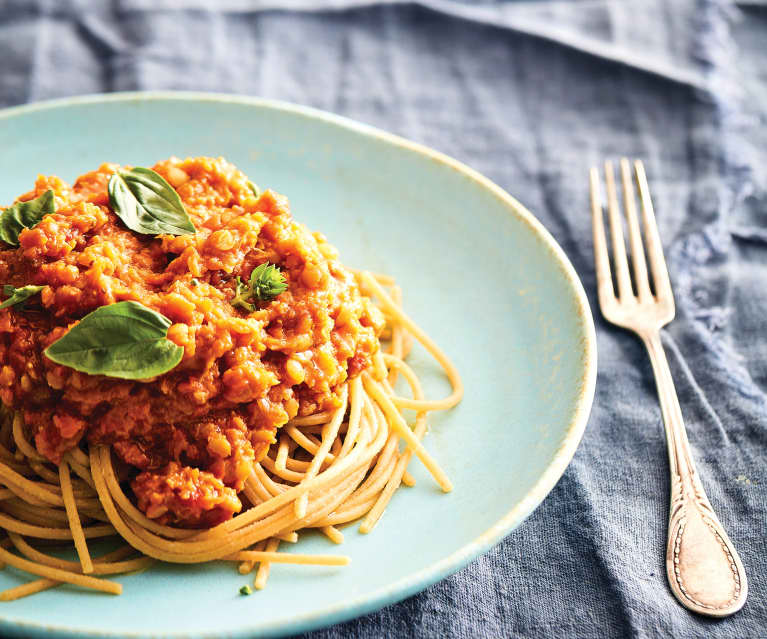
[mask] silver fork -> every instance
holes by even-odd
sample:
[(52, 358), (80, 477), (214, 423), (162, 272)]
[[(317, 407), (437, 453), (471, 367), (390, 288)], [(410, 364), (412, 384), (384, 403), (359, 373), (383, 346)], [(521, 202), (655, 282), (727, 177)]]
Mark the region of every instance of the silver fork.
[[(638, 334), (647, 349), (651, 361), (665, 425), (671, 476), (671, 492), (666, 561), (666, 572), (672, 592), (685, 607), (697, 613), (717, 617), (733, 614), (745, 604), (748, 588), (742, 563), (706, 496), (694, 465), (678, 400), (660, 337), (660, 329), (671, 321), (675, 314), (674, 300), (642, 161), (633, 162), (641, 205), (644, 242), (636, 207), (631, 168), (626, 158), (619, 162), (635, 289), (632, 284), (623, 233), (623, 225), (612, 164), (605, 162), (605, 181), (617, 294), (614, 289), (603, 220), (598, 169), (591, 168), (590, 179), (594, 247), (599, 303), (605, 320)], [(648, 275), (645, 250), (652, 279)]]

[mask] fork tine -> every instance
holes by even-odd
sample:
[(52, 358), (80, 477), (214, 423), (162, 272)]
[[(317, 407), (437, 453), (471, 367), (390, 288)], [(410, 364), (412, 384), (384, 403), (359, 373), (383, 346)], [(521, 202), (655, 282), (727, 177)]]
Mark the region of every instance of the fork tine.
[(650, 299), (651, 293), (649, 286), (648, 274), (642, 242), (642, 238), (637, 214), (635, 198), (629, 161), (623, 157), (620, 162), (621, 177), (628, 231), (634, 278), (638, 296), (640, 300)]
[(645, 234), (647, 240), (646, 244), (647, 254), (651, 269), (656, 296), (659, 300), (674, 301), (669, 277), (661, 243), (643, 164), (640, 160), (635, 160), (634, 165), (642, 209)]
[(597, 167), (592, 167), (590, 171), (590, 187), (592, 215), (593, 242), (599, 301), (600, 305), (603, 309), (611, 302), (615, 302), (615, 296), (611, 277), (609, 256), (607, 246), (603, 220), (602, 207), (599, 195), (599, 176)]
[(613, 258), (618, 290), (618, 298), (622, 300), (633, 295), (629, 272), (623, 233), (621, 216), (616, 189), (612, 163), (608, 161), (604, 164), (609, 218), (613, 252)]

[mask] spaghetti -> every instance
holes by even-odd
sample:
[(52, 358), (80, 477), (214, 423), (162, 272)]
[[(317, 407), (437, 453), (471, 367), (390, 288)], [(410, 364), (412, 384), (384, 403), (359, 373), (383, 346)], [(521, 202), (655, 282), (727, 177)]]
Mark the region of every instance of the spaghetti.
[[(196, 563), (218, 560), (235, 562), (243, 574), (255, 571), (254, 585), (257, 590), (265, 586), (272, 563), (342, 566), (350, 560), (343, 555), (306, 555), (277, 551), (281, 541), (296, 542), (298, 532), (316, 528), (335, 543), (343, 543), (343, 533), (336, 528), (361, 519), (359, 531), (367, 534), (374, 528), (403, 479), (415, 453), (445, 492), (452, 488), (449, 480), (422, 444), (428, 411), (449, 409), (461, 400), (463, 389), (459, 375), (446, 356), (400, 309), (401, 290), (388, 278), (363, 272), (357, 274), (363, 292), (376, 298), (386, 318), (387, 347), (377, 354), (373, 368), (350, 380), (342, 392), (344, 403), (337, 410), (293, 419), (282, 430), (279, 441), (253, 469), (244, 489), (250, 504), (242, 514), (205, 531), (160, 525), (138, 510), (123, 489), (108, 446), (73, 449), (56, 469), (39, 455), (25, 438), (18, 421), (6, 410), (0, 432), (0, 523), (17, 554), (0, 547), (0, 561), (41, 578), (0, 593), (0, 601), (12, 601), (65, 583), (118, 595), (123, 586), (100, 577), (143, 570), (156, 560), (178, 563)], [(443, 366), (453, 390), (446, 400), (426, 401), (416, 373), (404, 362), (415, 337)], [(80, 561), (65, 561), (37, 550), (28, 540), (71, 540)], [(118, 537), (129, 545), (101, 557), (91, 558), (87, 540)], [(412, 399), (396, 394), (393, 388), (400, 374), (409, 387)], [(417, 409), (413, 430), (403, 419), (401, 408)]]
[[(416, 484), (406, 468), (415, 455), (445, 493), (453, 489), (449, 479), (423, 444), (429, 411), (448, 410), (462, 400), (463, 388), (458, 372), (437, 344), (402, 311), (402, 291), (390, 277), (344, 268), (330, 243), (293, 220), (285, 197), (270, 191), (260, 192), (241, 172), (221, 158), (170, 159), (150, 169), (126, 169), (106, 164), (69, 185), (54, 177), (39, 177), (34, 190), (0, 213), (0, 240), (13, 248), (0, 251), (0, 274), (6, 299), (0, 306), (0, 526), (0, 562), (37, 578), (0, 593), (0, 601), (14, 600), (64, 584), (118, 595), (123, 587), (108, 576), (146, 570), (155, 561), (179, 563), (231, 562), (240, 574), (254, 574), (254, 588), (265, 587), (273, 563), (344, 566), (350, 560), (341, 554), (311, 555), (284, 551), (304, 531), (315, 528), (336, 545), (344, 542), (343, 526), (358, 521), (361, 533), (372, 532), (399, 486)], [(428, 400), (406, 358), (416, 340), (438, 361), (452, 390), (444, 399)], [(76, 562), (43, 551), (52, 544), (73, 549)], [(93, 540), (119, 542), (116, 551), (98, 555)], [(414, 411), (411, 425), (403, 411)]]

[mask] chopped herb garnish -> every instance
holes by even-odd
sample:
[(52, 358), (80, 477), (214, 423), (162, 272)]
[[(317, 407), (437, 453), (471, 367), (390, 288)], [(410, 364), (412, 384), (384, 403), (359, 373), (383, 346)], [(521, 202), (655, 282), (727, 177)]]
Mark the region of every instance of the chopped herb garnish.
[(252, 191), (253, 195), (257, 198), (260, 197), (261, 192), (258, 186), (251, 181), (249, 180), (248, 179), (247, 184), (248, 188)]
[(239, 589), (239, 593), (242, 595), (246, 596), (252, 594), (252, 591), (250, 587), (251, 586), (245, 585)]
[(255, 305), (247, 301), (252, 298), (252, 293), (249, 286), (242, 282), (241, 278), (238, 276), (236, 277), (235, 294), (231, 301), (232, 306), (241, 308), (249, 312), (253, 312), (256, 310)]
[(8, 298), (0, 305), (0, 309), (8, 308), (12, 306), (21, 305), (18, 310), (23, 310), (26, 300), (38, 293), (44, 288), (44, 286), (28, 285), (23, 287), (17, 288), (11, 285), (3, 285), (3, 294)]
[(190, 282), (190, 283), (192, 287), (197, 287), (199, 284), (200, 283), (198, 279), (196, 278), (192, 278)]
[(286, 279), (277, 266), (266, 262), (255, 268), (251, 273), (248, 284), (243, 283), (239, 275), (236, 279), (235, 286), (235, 294), (231, 301), (233, 306), (252, 312), (256, 310), (256, 301), (270, 301), (287, 289)]

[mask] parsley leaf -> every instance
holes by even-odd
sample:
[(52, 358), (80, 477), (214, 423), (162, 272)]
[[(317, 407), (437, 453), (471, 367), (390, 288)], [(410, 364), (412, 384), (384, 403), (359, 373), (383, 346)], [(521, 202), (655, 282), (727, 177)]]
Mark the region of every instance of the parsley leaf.
[(231, 301), (233, 306), (252, 312), (256, 310), (256, 301), (270, 301), (287, 289), (286, 279), (277, 266), (266, 262), (253, 269), (247, 284), (243, 283), (239, 275), (236, 279), (235, 294)]
[(249, 312), (253, 312), (256, 310), (255, 305), (247, 301), (252, 298), (252, 293), (248, 285), (242, 282), (241, 278), (238, 275), (236, 279), (235, 295), (231, 301), (232, 306), (239, 307)]
[(287, 289), (287, 284), (285, 279), (278, 267), (267, 262), (265, 262), (252, 271), (249, 282), (251, 288), (256, 298), (263, 301), (269, 301)]

